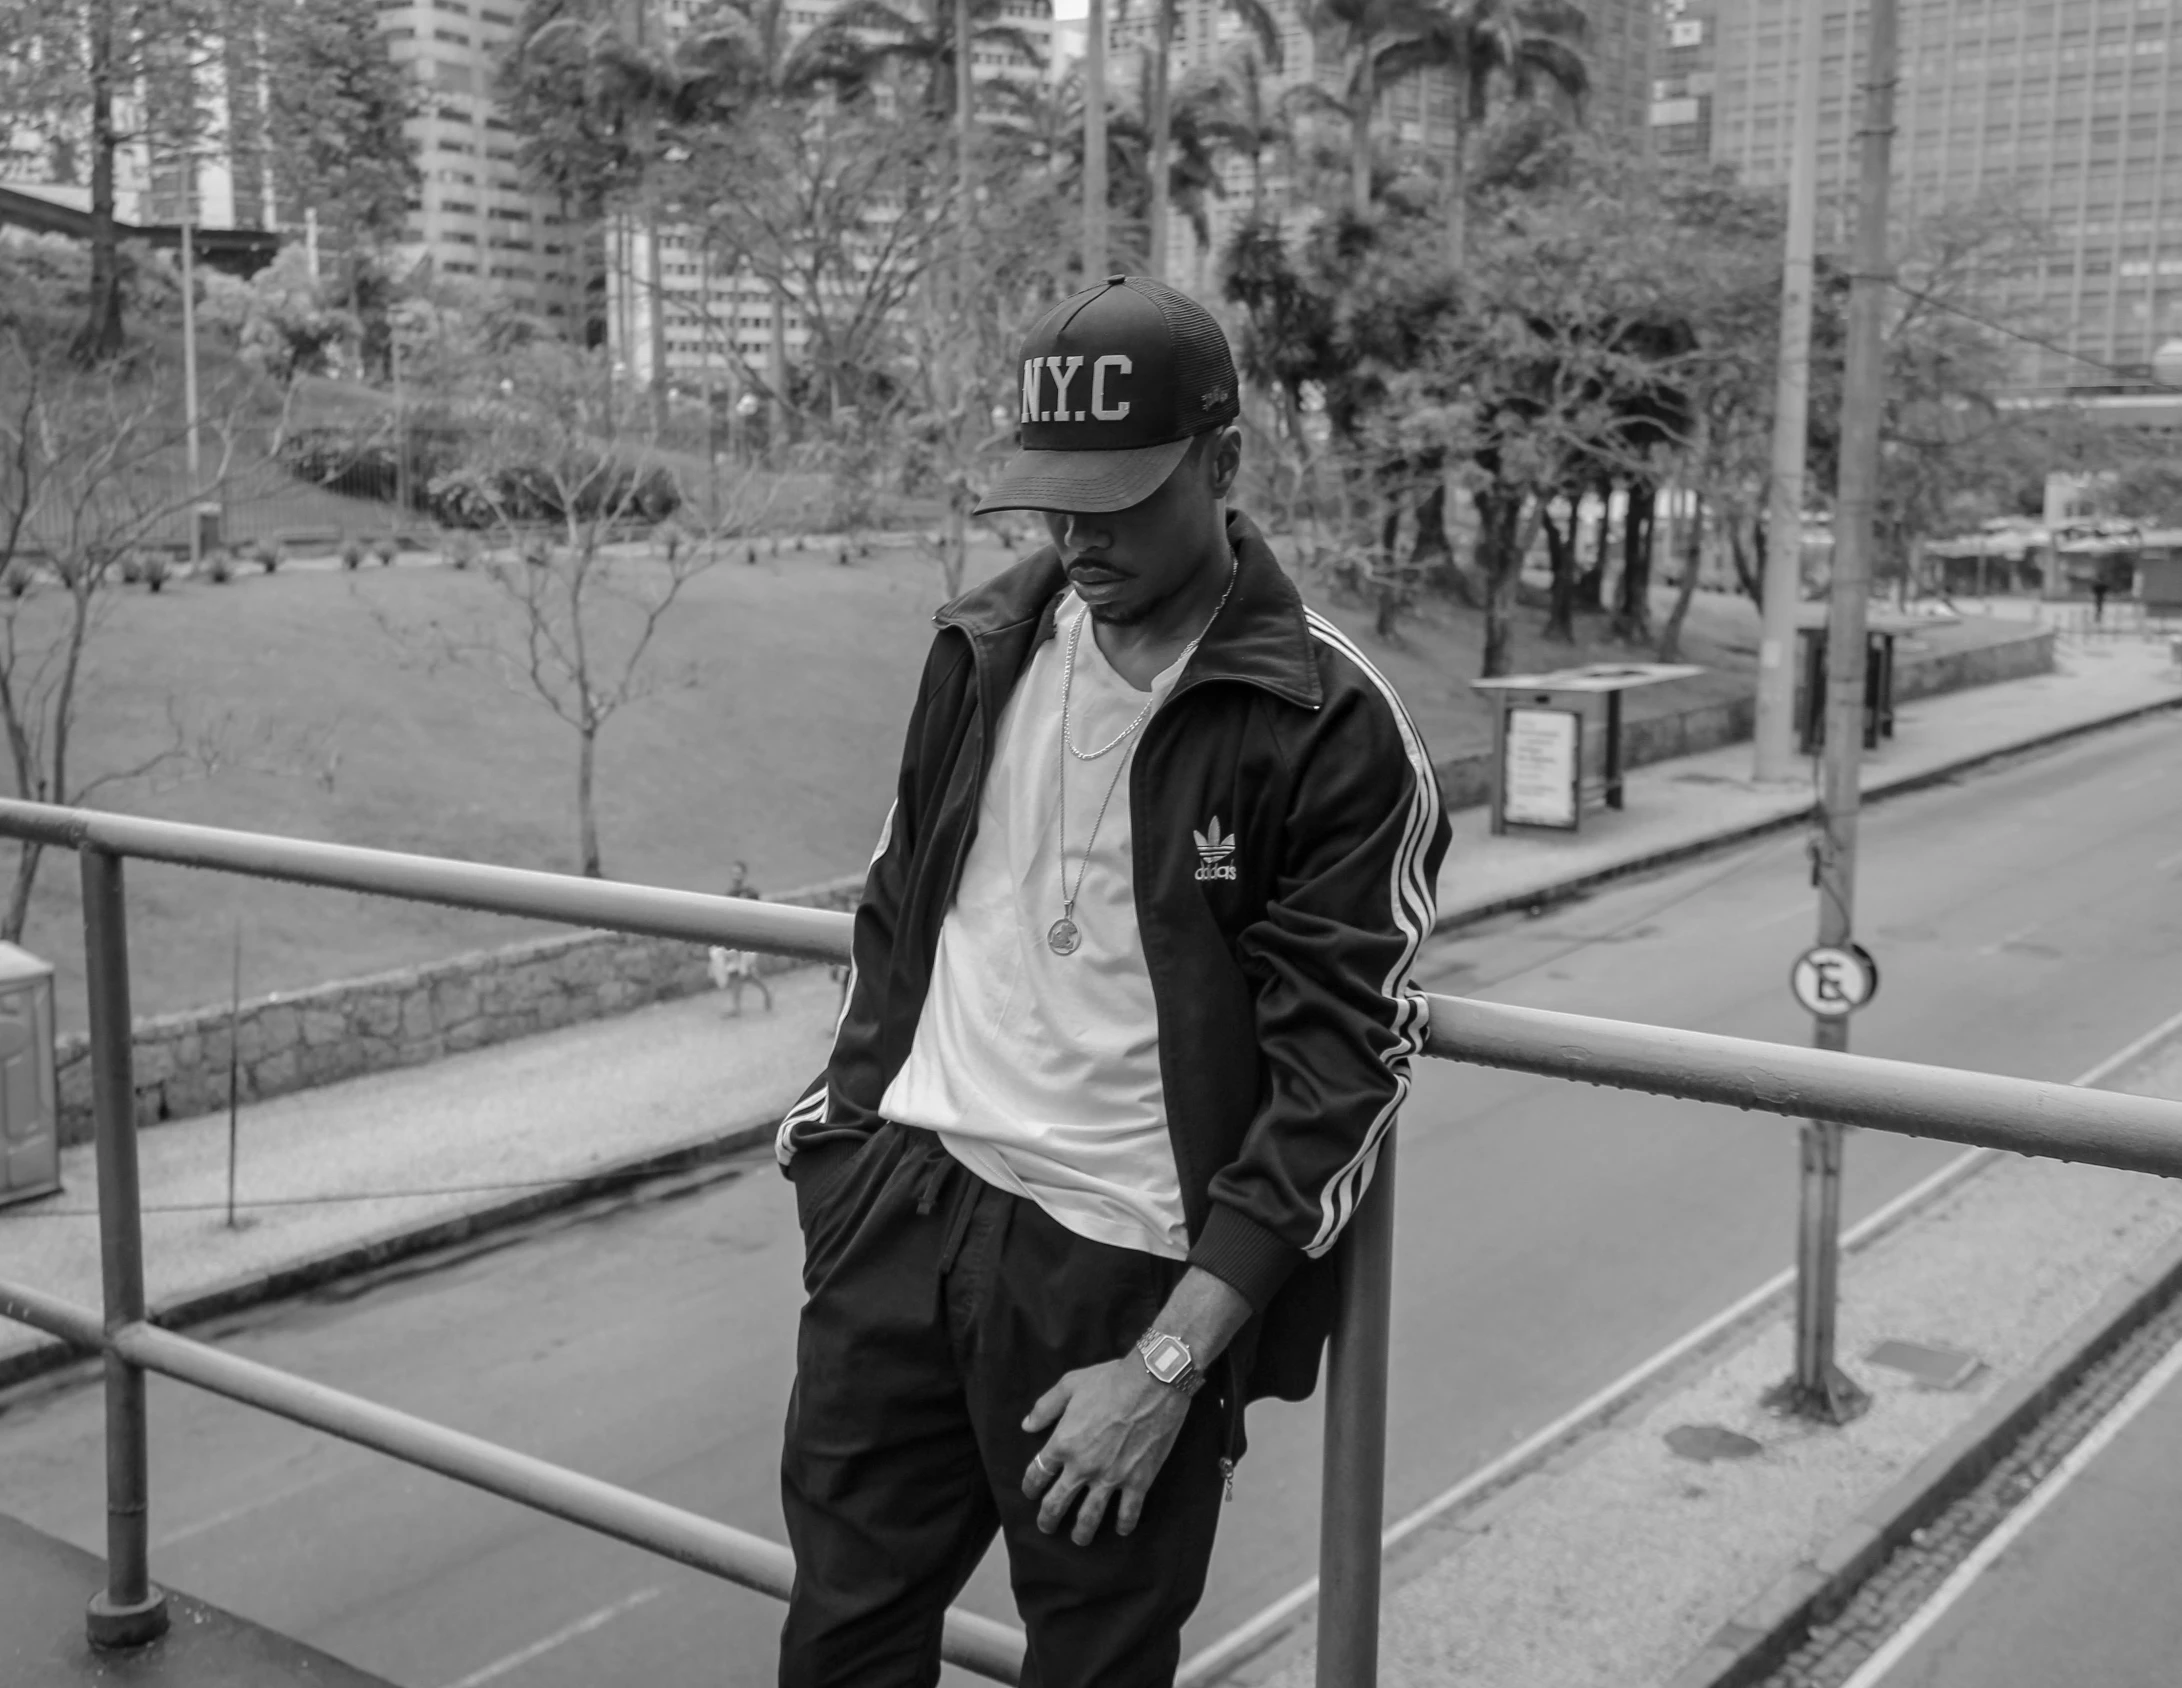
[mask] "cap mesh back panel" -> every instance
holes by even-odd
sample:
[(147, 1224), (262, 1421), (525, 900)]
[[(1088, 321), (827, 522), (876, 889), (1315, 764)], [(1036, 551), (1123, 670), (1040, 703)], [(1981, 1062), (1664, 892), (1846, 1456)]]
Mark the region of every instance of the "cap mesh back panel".
[(1191, 297), (1148, 277), (1132, 277), (1130, 285), (1151, 299), (1169, 328), (1174, 354), (1173, 379), (1181, 400), (1176, 409), (1184, 417), (1194, 414), (1203, 394), (1218, 389), (1225, 395), (1216, 408), (1203, 411), (1189, 429), (1197, 432), (1236, 419), (1240, 410), (1236, 376), (1227, 339), (1214, 318)]

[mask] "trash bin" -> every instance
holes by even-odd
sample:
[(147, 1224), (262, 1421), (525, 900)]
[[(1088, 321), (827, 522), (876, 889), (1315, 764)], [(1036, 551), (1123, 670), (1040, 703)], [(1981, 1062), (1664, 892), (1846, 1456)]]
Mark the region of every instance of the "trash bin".
[[(1894, 655), (1896, 635), (1891, 631), (1869, 630), (1865, 671), (1864, 749), (1877, 749), (1882, 736), (1890, 738), (1894, 735)], [(1828, 634), (1824, 627), (1805, 627), (1798, 630), (1802, 640), (1803, 672), (1800, 715), (1800, 751), (1807, 755), (1816, 753), (1825, 744)]]
[(196, 556), (209, 556), (221, 546), (223, 509), (218, 502), (204, 502), (194, 506), (192, 512), (196, 544)]
[(57, 1093), (55, 1067), (53, 967), (12, 944), (0, 943), (0, 1206), (60, 1190)]

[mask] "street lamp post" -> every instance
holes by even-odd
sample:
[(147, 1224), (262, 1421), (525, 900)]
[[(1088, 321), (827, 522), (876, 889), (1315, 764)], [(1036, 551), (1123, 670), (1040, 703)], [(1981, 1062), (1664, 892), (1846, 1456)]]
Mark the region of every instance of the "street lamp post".
[(182, 302), (188, 547), (193, 572), (202, 560), (202, 536), (198, 508), (202, 490), (198, 368), (195, 328), (193, 256), (194, 230), (191, 199), (194, 182), (194, 160), (185, 155), (182, 161), (179, 230), (180, 277)]

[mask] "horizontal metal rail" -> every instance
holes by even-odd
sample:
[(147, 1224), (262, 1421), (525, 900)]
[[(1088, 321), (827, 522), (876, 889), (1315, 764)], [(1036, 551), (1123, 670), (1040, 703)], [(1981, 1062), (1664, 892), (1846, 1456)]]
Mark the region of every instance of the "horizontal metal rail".
[[(2182, 1105), (2106, 1092), (1434, 994), (1427, 1055), (1620, 1088), (2166, 1175), (2182, 1174)], [(199, 868), (621, 931), (831, 961), (848, 959), (851, 917), (845, 913), (1, 799), (0, 835)]]
[[(489, 865), (0, 800), (0, 835), (78, 850), (85, 857), (94, 1031), (108, 1045), (100, 1108), (102, 1224), (119, 1253), (107, 1262), (107, 1317), (0, 1283), (0, 1312), (107, 1355), (111, 1382), (152, 1370), (359, 1443), (762, 1592), (785, 1598), (794, 1573), (787, 1548), (478, 1439), (244, 1360), (148, 1325), (127, 1287), (139, 1279), (130, 1090), (119, 858), (128, 857), (672, 939), (835, 961), (847, 959), (852, 922), (846, 914)], [(1431, 996), (1427, 1055), (1631, 1090), (2164, 1175), (2182, 1175), (2182, 1103), (1444, 996)], [(1387, 1299), (1391, 1286), (1391, 1156), (1345, 1247), (1340, 1328), (1328, 1364), (1326, 1513), (1322, 1535), (1319, 1681), (1359, 1688), (1375, 1679)], [(1024, 1639), (1012, 1628), (951, 1610), (944, 1643), (948, 1659), (1003, 1682), (1018, 1679)], [(109, 1492), (117, 1539), (132, 1545), (132, 1574), (109, 1585), (141, 1594), (142, 1511), (126, 1484)], [(141, 1416), (111, 1416), (108, 1460), (125, 1478), (142, 1462)]]
[(851, 917), (842, 913), (552, 873), (0, 799), (0, 835), (70, 849), (93, 848), (120, 856), (415, 901), (826, 961), (847, 960)]
[(2182, 1102), (1453, 997), (1431, 995), (1427, 1055), (1606, 1086), (2139, 1172), (2182, 1177)]
[[(129, 1363), (330, 1434), (778, 1599), (786, 1600), (795, 1574), (790, 1549), (730, 1526), (441, 1425), (231, 1354), (146, 1323), (131, 1323), (107, 1332), (97, 1311), (0, 1281), (0, 1313), (92, 1351), (114, 1354)], [(943, 1633), (942, 1654), (950, 1662), (989, 1679), (1013, 1683), (1019, 1676), (1025, 1643), (1019, 1630), (975, 1615), (950, 1609)]]

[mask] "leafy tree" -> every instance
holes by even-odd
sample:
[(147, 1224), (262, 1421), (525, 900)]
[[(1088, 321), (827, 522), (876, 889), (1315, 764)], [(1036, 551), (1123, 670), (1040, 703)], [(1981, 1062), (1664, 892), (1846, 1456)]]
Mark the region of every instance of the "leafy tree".
[(1437, 15), (1431, 0), (1304, 0), (1303, 20), (1314, 35), (1336, 44), (1341, 67), (1339, 92), (1311, 83), (1294, 90), (1291, 103), (1296, 111), (1317, 111), (1339, 118), (1347, 126), (1349, 143), (1349, 213), (1359, 218), (1369, 214), (1374, 196), (1374, 151), (1372, 128), (1383, 93), (1391, 81), (1416, 69), (1416, 44), (1432, 26)]
[(417, 82), (389, 54), (369, 0), (230, 0), (238, 24), (247, 23), (260, 56), (275, 205), (283, 223), (298, 223), (300, 208), (309, 207), (317, 217), (322, 245), (344, 254), (349, 266), (365, 264), (401, 238), (409, 201), (418, 193), (421, 179), (412, 143), (402, 127), (418, 110)]
[[(827, 38), (820, 47), (838, 63), (856, 65), (865, 75), (904, 71), (921, 83), (918, 96), (929, 113), (944, 120), (955, 116), (957, 102), (957, 50), (954, 0), (915, 0), (904, 6), (885, 0), (848, 0), (828, 15), (819, 32)], [(1007, 14), (1009, 0), (968, 0), (969, 35), (972, 46), (992, 46), (1015, 52), (1034, 66), (1042, 66), (1042, 52), (1037, 39), (1018, 26), (997, 21)]]
[[(1149, 0), (1154, 7), (1154, 40), (1144, 59), (1146, 73), (1141, 110), (1150, 138), (1149, 175), (1152, 186), (1148, 266), (1151, 273), (1164, 279), (1168, 276), (1167, 227), (1173, 187), (1176, 112), (1172, 98), (1172, 44), (1177, 17), (1176, 0)], [(1264, 0), (1220, 0), (1221, 7), (1242, 21), (1267, 62), (1278, 70), (1282, 59), (1279, 24)]]
[[(94, 366), (120, 355), (127, 343), (124, 317), (125, 277), (116, 212), (116, 157), (123, 145), (140, 140), (165, 160), (189, 155), (212, 138), (212, 115), (206, 97), (210, 74), (221, 64), (219, 0), (84, 0), (80, 6), (55, 7), (42, 0), (0, 0), (0, 107), (23, 130), (42, 135), (55, 159), (67, 162), (71, 175), (87, 160), (91, 220), (90, 271), (82, 322), (71, 345), (79, 365)], [(125, 126), (135, 93), (140, 127)]]
[(1530, 100), (1542, 87), (1556, 90), (1578, 107), (1589, 86), (1588, 70), (1576, 47), (1588, 34), (1589, 16), (1572, 0), (1438, 0), (1408, 39), (1389, 56), (1382, 74), (1391, 77), (1441, 69), (1451, 74), (1455, 86), (1454, 119), (1442, 201), (1449, 261), (1459, 267), (1465, 258), (1469, 181), (1468, 155), (1472, 134), (1488, 115), (1490, 94), (1496, 83), (1505, 83), (1518, 101)]

